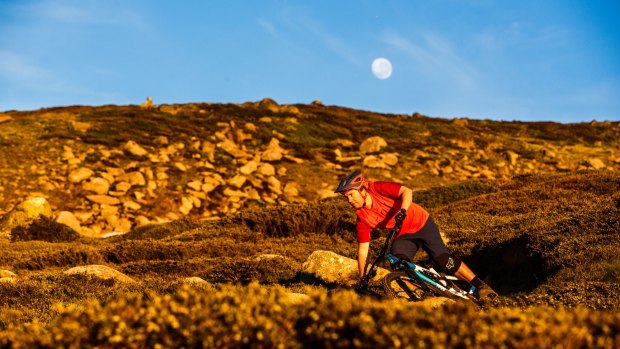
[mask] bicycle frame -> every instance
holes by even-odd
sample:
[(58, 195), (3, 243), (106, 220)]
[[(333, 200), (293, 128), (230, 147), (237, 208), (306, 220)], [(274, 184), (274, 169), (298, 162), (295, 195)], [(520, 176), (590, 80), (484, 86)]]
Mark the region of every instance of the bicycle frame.
[(433, 274), (440, 278), (444, 277), (432, 269), (427, 269), (409, 261), (402, 260), (387, 251), (391, 245), (391, 241), (396, 234), (397, 230), (392, 229), (385, 242), (380, 253), (373, 262), (367, 272), (368, 263), (365, 265), (364, 276), (361, 280), (361, 287), (367, 287), (370, 279), (376, 275), (376, 268), (379, 262), (387, 258), (393, 271), (395, 266), (401, 264), (405, 272), (412, 280), (421, 286), (424, 292), (433, 293), (429, 286), (430, 285), (442, 292), (449, 293), (459, 298), (467, 299), (474, 293), (475, 289), (473, 286), (467, 291), (441, 284), (424, 274), (426, 273)]
[[(468, 292), (459, 288), (452, 287), (448, 287), (447, 282), (445, 285), (436, 281), (425, 275), (425, 273), (432, 274), (439, 278), (453, 279), (447, 276), (443, 276), (435, 271), (434, 269), (427, 269), (409, 261), (402, 261), (397, 257), (393, 256), (391, 253), (387, 253), (387, 258), (390, 262), (392, 266), (402, 262), (406, 268), (404, 270), (408, 276), (412, 278), (412, 281), (416, 281), (422, 287), (425, 292), (431, 291), (428, 286), (428, 283), (443, 292), (449, 293), (459, 298), (468, 299), (470, 295), (473, 295), (475, 288), (473, 285)], [(454, 276), (453, 280), (458, 280)]]

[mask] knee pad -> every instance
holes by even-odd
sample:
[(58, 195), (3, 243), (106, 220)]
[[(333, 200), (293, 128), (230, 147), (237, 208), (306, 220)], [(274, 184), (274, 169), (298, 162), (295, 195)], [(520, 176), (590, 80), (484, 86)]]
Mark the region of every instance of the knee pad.
[(462, 261), (457, 257), (451, 255), (447, 253), (445, 253), (440, 255), (433, 259), (438, 263), (440, 267), (452, 274), (454, 274), (460, 267), (462, 263)]

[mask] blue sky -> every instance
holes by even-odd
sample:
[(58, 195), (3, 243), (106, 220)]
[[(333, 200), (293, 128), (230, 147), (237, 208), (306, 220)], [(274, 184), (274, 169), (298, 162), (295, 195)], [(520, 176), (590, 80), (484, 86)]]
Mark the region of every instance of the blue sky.
[[(570, 122), (620, 120), (620, 0), (551, 0), (537, 1), (453, 0), (265, 1), (71, 0), (0, 0), (0, 110), (30, 110), (46, 107), (71, 105), (138, 104), (151, 95), (155, 104), (201, 102), (243, 103), (269, 97), (280, 103), (309, 103), (317, 99), (326, 104), (387, 113), (410, 114), (416, 112), (435, 117), (467, 117), (479, 119)], [(382, 81), (371, 74), (371, 62), (378, 57), (388, 58), (394, 68), (391, 77)]]

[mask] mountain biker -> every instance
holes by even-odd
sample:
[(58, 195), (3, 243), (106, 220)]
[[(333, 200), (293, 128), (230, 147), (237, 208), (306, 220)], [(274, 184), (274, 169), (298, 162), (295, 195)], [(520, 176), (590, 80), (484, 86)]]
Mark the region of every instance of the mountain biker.
[(437, 264), (451, 274), (473, 285), (476, 289), (476, 296), (480, 299), (491, 299), (498, 296), (493, 289), (475, 275), (468, 266), (457, 257), (451, 254), (445, 244), (435, 223), (426, 210), (419, 205), (412, 202), (412, 190), (405, 186), (392, 182), (369, 181), (357, 170), (342, 179), (335, 192), (343, 194), (356, 210), (357, 220), (356, 226), (358, 245), (358, 265), (361, 278), (363, 276), (368, 254), (371, 232), (375, 228), (385, 228), (398, 230), (391, 247), (391, 252), (394, 256), (410, 261), (416, 253), (419, 247), (423, 248)]

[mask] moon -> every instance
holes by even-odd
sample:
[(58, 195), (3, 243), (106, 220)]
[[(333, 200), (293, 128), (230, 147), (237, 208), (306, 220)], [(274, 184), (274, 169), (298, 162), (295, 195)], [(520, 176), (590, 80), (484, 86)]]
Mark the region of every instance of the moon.
[(391, 76), (392, 72), (392, 64), (388, 59), (384, 58), (377, 58), (372, 62), (371, 69), (372, 72), (375, 77), (381, 80), (387, 79)]

